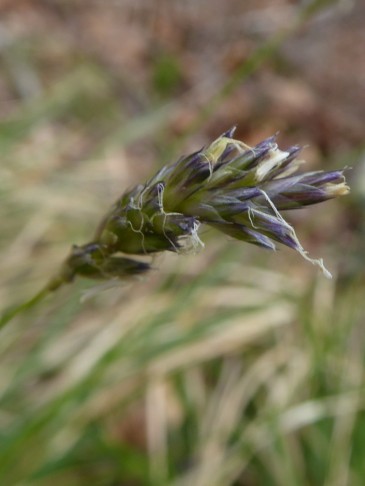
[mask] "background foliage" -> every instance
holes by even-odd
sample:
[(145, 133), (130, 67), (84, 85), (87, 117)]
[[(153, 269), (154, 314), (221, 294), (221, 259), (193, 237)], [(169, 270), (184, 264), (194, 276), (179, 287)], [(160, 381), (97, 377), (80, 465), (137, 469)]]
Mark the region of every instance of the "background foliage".
[(364, 314), (364, 128), (365, 110), (364, 7), (362, 2), (226, 1), (135, 1), (19, 0), (0, 3), (0, 127), (1, 307), (23, 300), (41, 287), (66, 255), (72, 242), (80, 245), (89, 239), (100, 217), (121, 192), (152, 174), (158, 166), (205, 144), (234, 124), (238, 124), (237, 137), (252, 145), (280, 130), (279, 145), (310, 144), (304, 151), (308, 169), (354, 167), (349, 175), (352, 195), (291, 216), (305, 245), (315, 257), (322, 255), (335, 277), (329, 282), (289, 249), (273, 254), (229, 240), (210, 231), (201, 236), (208, 246), (200, 255), (158, 257), (149, 278), (106, 291), (95, 290), (90, 282), (79, 280), (2, 331), (0, 343), (0, 483), (6, 485), (73, 486), (192, 485), (196, 486), (261, 485), (362, 485), (365, 472), (363, 453), (365, 447)]

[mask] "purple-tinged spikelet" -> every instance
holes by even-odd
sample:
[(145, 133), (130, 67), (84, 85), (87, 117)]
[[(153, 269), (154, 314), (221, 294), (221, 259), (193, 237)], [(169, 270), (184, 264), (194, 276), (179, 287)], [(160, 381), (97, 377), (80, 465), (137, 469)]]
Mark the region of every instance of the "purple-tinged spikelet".
[(179, 252), (188, 246), (195, 248), (203, 245), (198, 236), (199, 227), (204, 223), (234, 238), (272, 250), (280, 243), (298, 251), (303, 257), (322, 268), (326, 275), (330, 276), (322, 261), (310, 259), (302, 247), (293, 228), (278, 211), (299, 208), (347, 194), (349, 190), (342, 170), (297, 173), (301, 162), (297, 158), (301, 148), (295, 146), (283, 152), (278, 148), (275, 135), (251, 147), (233, 138), (235, 128), (231, 128), (208, 146), (192, 154), (181, 158), (173, 164), (162, 167), (146, 184), (137, 186), (118, 199), (99, 227), (92, 243), (72, 249), (71, 254), (64, 264), (62, 272), (56, 281), (60, 283), (71, 280), (78, 274), (88, 277), (106, 279), (121, 278), (148, 270), (149, 265), (124, 255), (149, 255), (157, 252), (168, 251)]

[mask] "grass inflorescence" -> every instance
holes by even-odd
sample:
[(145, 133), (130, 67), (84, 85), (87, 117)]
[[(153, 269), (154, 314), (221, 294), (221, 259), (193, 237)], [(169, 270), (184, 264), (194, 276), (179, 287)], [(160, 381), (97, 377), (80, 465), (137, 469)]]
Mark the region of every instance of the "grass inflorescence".
[(285, 220), (280, 211), (300, 208), (347, 194), (349, 190), (342, 170), (297, 173), (301, 161), (297, 159), (300, 148), (295, 146), (283, 151), (278, 148), (275, 137), (271, 137), (253, 147), (233, 138), (235, 127), (202, 149), (161, 168), (147, 183), (135, 187), (121, 196), (99, 224), (92, 241), (82, 246), (73, 246), (70, 255), (65, 261), (60, 270), (40, 293), (26, 303), (5, 313), (1, 322), (2, 326), (19, 312), (34, 305), (50, 292), (71, 281), (77, 276), (100, 280), (124, 279), (146, 272), (151, 266), (147, 263), (125, 255), (148, 256), (165, 251), (180, 252), (204, 246), (198, 234), (201, 225), (208, 225), (231, 237), (271, 250), (276, 250), (276, 241), (297, 251), (308, 260), (320, 266), (326, 275), (330, 276), (322, 261), (310, 259), (300, 243), (292, 226)]

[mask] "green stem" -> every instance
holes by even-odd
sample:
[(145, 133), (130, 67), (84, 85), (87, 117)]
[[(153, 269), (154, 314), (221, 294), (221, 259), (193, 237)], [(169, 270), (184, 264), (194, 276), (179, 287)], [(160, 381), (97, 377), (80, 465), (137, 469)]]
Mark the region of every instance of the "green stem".
[(0, 330), (8, 324), (13, 318), (22, 313), (34, 307), (41, 301), (49, 294), (54, 291), (61, 286), (65, 282), (59, 278), (54, 278), (42, 289), (30, 299), (20, 304), (10, 307), (4, 311), (0, 318)]

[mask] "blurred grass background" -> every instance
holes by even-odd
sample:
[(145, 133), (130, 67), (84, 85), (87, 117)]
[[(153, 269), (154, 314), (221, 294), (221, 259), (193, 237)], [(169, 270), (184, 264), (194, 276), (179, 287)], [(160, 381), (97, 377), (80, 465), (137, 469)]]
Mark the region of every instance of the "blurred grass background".
[(3, 0), (0, 4), (0, 125), (1, 309), (29, 297), (43, 285), (69, 251), (69, 245), (86, 243), (103, 213), (125, 189), (146, 179), (161, 165), (205, 144), (233, 125), (238, 124), (237, 137), (252, 145), (280, 130), (279, 145), (307, 144), (304, 154), (309, 169), (350, 167), (351, 196), (290, 215), (304, 244), (313, 256), (323, 256), (334, 277), (330, 282), (290, 250), (270, 253), (232, 241), (208, 231), (201, 235), (208, 247), (198, 255), (157, 257), (154, 271), (145, 279), (80, 300), (95, 285), (81, 279), (15, 321), (0, 334), (0, 484), (6, 486), (137, 486), (141, 485), (202, 486), (313, 486), (363, 486), (365, 475), (364, 291), (365, 107), (364, 3), (352, 1), (260, 1), (94, 0)]

